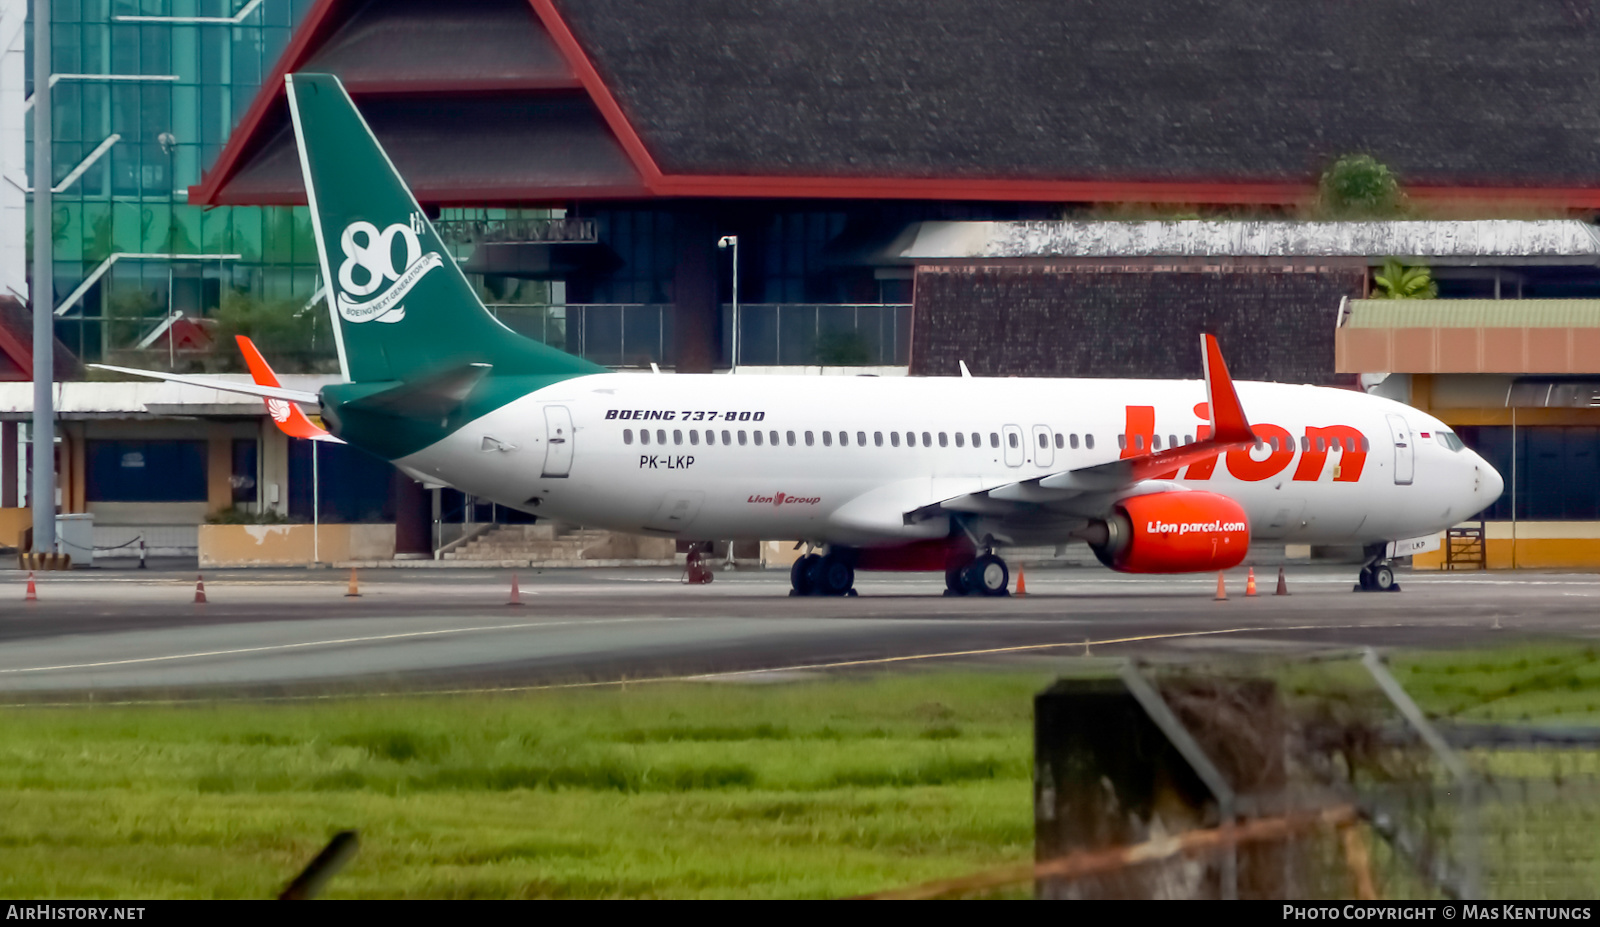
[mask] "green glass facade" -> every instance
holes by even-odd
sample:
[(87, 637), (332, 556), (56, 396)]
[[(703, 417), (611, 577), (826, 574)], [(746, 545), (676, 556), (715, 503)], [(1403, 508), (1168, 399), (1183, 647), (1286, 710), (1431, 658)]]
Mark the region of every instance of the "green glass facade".
[[(321, 368), (332, 356), (326, 320), (305, 308), (317, 284), (316, 259), (308, 212), (302, 208), (192, 206), (186, 191), (214, 161), (314, 0), (52, 0), (52, 70), (61, 76), (53, 91), (54, 182), (58, 184), (112, 136), (119, 136), (80, 177), (54, 196), (54, 292), (59, 307), (112, 255), (122, 255), (57, 321), (58, 336), (84, 360), (215, 369), (232, 362), (233, 351), (206, 352), (156, 334), (170, 312), (216, 320), (210, 334), (223, 337), (241, 330), (291, 355), (285, 369)], [(234, 18), (249, 8), (236, 24), (194, 20)]]

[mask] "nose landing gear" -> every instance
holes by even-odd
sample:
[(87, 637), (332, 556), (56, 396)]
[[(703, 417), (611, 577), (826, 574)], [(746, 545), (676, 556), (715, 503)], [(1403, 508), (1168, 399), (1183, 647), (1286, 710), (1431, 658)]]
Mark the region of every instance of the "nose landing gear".
[(1360, 592), (1397, 592), (1401, 590), (1396, 580), (1392, 562), (1384, 556), (1386, 545), (1378, 544), (1368, 548), (1369, 559), (1358, 575), (1358, 582), (1352, 590)]

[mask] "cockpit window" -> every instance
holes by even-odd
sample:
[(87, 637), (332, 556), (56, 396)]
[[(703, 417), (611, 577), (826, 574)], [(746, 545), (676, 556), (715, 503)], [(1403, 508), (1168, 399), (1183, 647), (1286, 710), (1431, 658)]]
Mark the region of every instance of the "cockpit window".
[(1458, 452), (1464, 449), (1464, 443), (1455, 433), (1448, 431), (1440, 430), (1435, 433), (1439, 441), (1452, 451)]

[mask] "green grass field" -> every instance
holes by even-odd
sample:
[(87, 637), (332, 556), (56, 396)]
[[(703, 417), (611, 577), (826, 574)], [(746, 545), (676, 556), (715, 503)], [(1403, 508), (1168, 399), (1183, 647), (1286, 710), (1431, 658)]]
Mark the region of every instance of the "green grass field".
[(330, 884), (328, 897), (526, 898), (565, 897), (837, 897), (1024, 860), (1031, 856), (1031, 696), (1049, 680), (1035, 673), (945, 673), (758, 685), (669, 684), (527, 694), (178, 707), (0, 709), (0, 895), (12, 897), (271, 897), (338, 829), (357, 828), (363, 844), (353, 863)]
[[(341, 828), (360, 831), (361, 852), (329, 886), (328, 897), (526, 898), (605, 897), (839, 897), (970, 872), (1031, 857), (1031, 703), (1054, 673), (976, 669), (836, 677), (760, 685), (670, 683), (515, 694), (148, 706), (0, 709), (0, 895), (15, 897), (270, 897)], [(1497, 650), (1411, 655), (1393, 660), (1396, 675), (1430, 713), (1461, 719), (1600, 724), (1600, 661), (1593, 646), (1509, 644)], [(1320, 688), (1371, 688), (1354, 663), (1274, 667), (1292, 698), (1315, 698)], [(1568, 770), (1596, 765), (1567, 753)]]

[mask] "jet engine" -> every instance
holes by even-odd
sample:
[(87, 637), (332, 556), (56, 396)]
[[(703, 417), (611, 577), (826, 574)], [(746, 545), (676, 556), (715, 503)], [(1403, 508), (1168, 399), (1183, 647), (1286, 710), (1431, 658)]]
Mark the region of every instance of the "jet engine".
[(1078, 533), (1107, 567), (1125, 573), (1176, 573), (1221, 571), (1238, 565), (1247, 553), (1250, 538), (1249, 521), (1242, 507), (1235, 500), (1219, 494), (1200, 491), (1154, 493), (1120, 499), (1107, 519), (1094, 522)]

